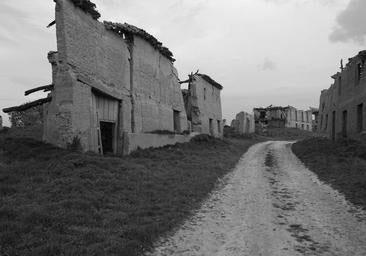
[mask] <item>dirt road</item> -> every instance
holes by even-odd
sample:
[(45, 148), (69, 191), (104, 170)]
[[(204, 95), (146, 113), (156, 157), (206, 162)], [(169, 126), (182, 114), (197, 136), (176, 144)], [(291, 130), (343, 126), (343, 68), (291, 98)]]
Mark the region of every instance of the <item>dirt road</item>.
[(161, 240), (153, 253), (148, 255), (231, 255), (266, 256), (323, 255), (362, 256), (366, 255), (366, 214), (345, 201), (344, 197), (326, 185), (321, 183), (312, 172), (305, 168), (291, 151), (291, 144), (287, 142), (268, 142), (254, 145), (242, 158), (233, 172), (224, 178), (222, 187), (213, 192), (198, 212), (170, 237)]

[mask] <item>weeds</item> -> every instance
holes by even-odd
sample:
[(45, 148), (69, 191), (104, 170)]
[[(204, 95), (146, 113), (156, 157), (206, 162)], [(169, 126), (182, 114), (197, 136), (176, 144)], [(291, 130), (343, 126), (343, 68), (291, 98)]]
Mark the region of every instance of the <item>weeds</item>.
[(93, 154), (82, 154), (78, 152), (62, 149), (30, 139), (20, 137), (14, 138), (5, 135), (0, 137), (0, 255), (140, 255), (144, 250), (148, 250), (159, 236), (170, 233), (192, 213), (215, 187), (217, 181), (233, 168), (241, 156), (256, 140), (234, 140), (228, 141), (218, 140), (208, 136), (199, 136), (190, 143), (156, 149), (141, 150), (126, 158), (103, 157)]

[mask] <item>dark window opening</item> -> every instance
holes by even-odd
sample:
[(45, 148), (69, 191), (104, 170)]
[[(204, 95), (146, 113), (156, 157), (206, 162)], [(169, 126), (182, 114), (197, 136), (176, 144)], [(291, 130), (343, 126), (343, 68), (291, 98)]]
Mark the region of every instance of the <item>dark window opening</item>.
[(341, 77), (338, 77), (338, 95), (341, 96), (342, 92), (342, 81)]
[(221, 132), (221, 124), (220, 120), (217, 120), (218, 133), (220, 134)]
[(359, 84), (360, 81), (363, 73), (364, 66), (364, 62), (357, 64), (356, 77), (356, 84)]
[(173, 119), (174, 123), (174, 131), (179, 133), (180, 131), (181, 133), (180, 122), (180, 112), (175, 110), (174, 109), (173, 115), (174, 121)]
[(363, 104), (359, 104), (357, 107), (357, 128), (358, 132), (362, 132), (363, 130)]
[(345, 139), (347, 136), (347, 118), (348, 114), (347, 111), (343, 111), (342, 116), (342, 135)]
[(328, 114), (326, 114), (326, 115), (325, 119), (326, 117), (325, 122), (325, 130), (327, 130), (328, 126)]
[(298, 113), (299, 112), (295, 111), (295, 120), (298, 121)]
[(303, 123), (301, 126), (303, 130), (305, 129), (305, 125)]
[(110, 122), (100, 122), (101, 141), (102, 143), (103, 154), (113, 154), (114, 152), (114, 125), (115, 127), (114, 123)]

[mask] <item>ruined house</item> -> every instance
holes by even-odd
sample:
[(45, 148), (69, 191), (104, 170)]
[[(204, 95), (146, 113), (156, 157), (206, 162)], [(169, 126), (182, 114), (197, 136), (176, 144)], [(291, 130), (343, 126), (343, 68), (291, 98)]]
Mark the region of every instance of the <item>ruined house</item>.
[(236, 117), (232, 122), (231, 124), (234, 129), (234, 132), (237, 134), (241, 135), (254, 133), (255, 131), (255, 124), (254, 115), (248, 114), (250, 113), (244, 112), (242, 111), (236, 115)]
[[(45, 109), (43, 140), (61, 147), (66, 147), (73, 143), (79, 143), (84, 151), (118, 154), (127, 154), (138, 147), (143, 148), (187, 141), (187, 136), (178, 135), (188, 130), (188, 123), (177, 71), (173, 64), (174, 60), (172, 53), (154, 37), (143, 30), (132, 25), (126, 24), (107, 22), (102, 23), (98, 21), (100, 15), (95, 9), (95, 5), (87, 0), (56, 0), (56, 11), (55, 22), (57, 34), (57, 51), (47, 54), (52, 67), (52, 83), (49, 87), (50, 92), (47, 98), (39, 100), (38, 104), (43, 104)], [(172, 133), (162, 138), (156, 134), (161, 132)]]
[(291, 106), (284, 107), (278, 106), (272, 106), (272, 105), (266, 108), (254, 108), (254, 115), (256, 126), (259, 129), (263, 127), (274, 128), (296, 128), (309, 131), (313, 130), (312, 125), (313, 127), (313, 114), (311, 109), (306, 111), (297, 109)]
[(191, 131), (201, 133), (209, 134), (216, 137), (223, 137), (223, 124), (222, 117), (221, 98), (220, 94), (223, 87), (207, 75), (198, 73), (199, 72), (190, 75), (188, 80), (181, 82), (182, 83), (188, 82), (188, 89), (183, 91), (186, 111), (190, 126)]
[(366, 122), (366, 112), (365, 108), (366, 104), (366, 74), (365, 69), (366, 51), (362, 51), (348, 61), (345, 67), (341, 63), (341, 70), (332, 76), (334, 82), (329, 89), (324, 90), (321, 92), (319, 105), (319, 122), (318, 132), (326, 135), (334, 140), (339, 138), (346, 137), (359, 138), (365, 134)]

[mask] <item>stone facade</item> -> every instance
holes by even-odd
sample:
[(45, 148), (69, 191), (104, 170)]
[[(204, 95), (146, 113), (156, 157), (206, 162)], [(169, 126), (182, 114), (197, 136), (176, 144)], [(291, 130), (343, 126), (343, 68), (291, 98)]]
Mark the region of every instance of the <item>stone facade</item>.
[(233, 120), (232, 124), (232, 128), (234, 128), (235, 133), (241, 135), (254, 133), (255, 131), (255, 123), (254, 116), (248, 113), (244, 112), (241, 112), (237, 114), (235, 120)]
[(263, 127), (276, 128), (296, 128), (309, 131), (313, 131), (313, 114), (311, 109), (306, 111), (297, 109), (291, 106), (283, 107), (273, 107), (271, 106), (267, 108), (254, 108), (254, 115), (256, 126), (259, 128)]
[(331, 88), (322, 91), (320, 96), (319, 109), (318, 132), (327, 135), (329, 138), (336, 139), (343, 137), (359, 138), (365, 135), (366, 127), (366, 72), (365, 67), (366, 51), (363, 51), (354, 57), (349, 59), (349, 61), (345, 67), (341, 66), (341, 71), (332, 76), (334, 83), (329, 87)]
[[(116, 154), (123, 154), (123, 138), (129, 133), (137, 134), (163, 130), (180, 133), (188, 129), (188, 123), (178, 77), (177, 71), (173, 65), (173, 59), (167, 54), (168, 50), (150, 35), (145, 36), (146, 32), (131, 25), (126, 24), (100, 23), (93, 16), (79, 8), (71, 0), (56, 0), (56, 14), (57, 52), (51, 52), (48, 57), (52, 67), (54, 89), (51, 93), (52, 101), (46, 106), (44, 128), (44, 140), (58, 146), (65, 147), (77, 138), (85, 151), (101, 152), (101, 141), (107, 137), (112, 137), (113, 144), (109, 150)], [(122, 32), (118, 30), (120, 24)]]
[(222, 112), (221, 103), (221, 91), (223, 87), (208, 76), (203, 74), (196, 73), (196, 74), (190, 76), (189, 81), (188, 90), (184, 92), (184, 97), (187, 115), (191, 125), (191, 131), (199, 133), (209, 134), (216, 137), (223, 137), (223, 131)]

